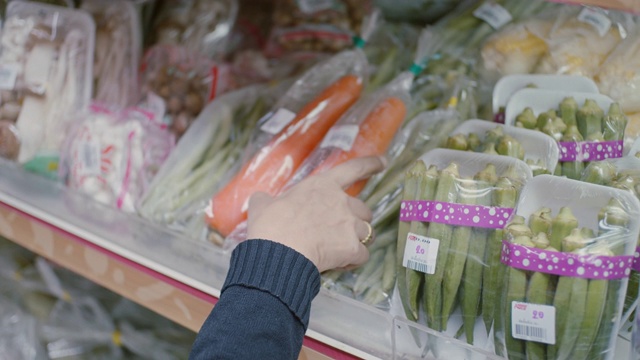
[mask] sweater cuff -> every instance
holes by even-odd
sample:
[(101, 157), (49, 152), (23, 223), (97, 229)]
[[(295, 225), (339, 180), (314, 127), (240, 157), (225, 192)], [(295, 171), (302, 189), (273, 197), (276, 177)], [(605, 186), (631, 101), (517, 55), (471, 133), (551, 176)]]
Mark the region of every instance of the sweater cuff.
[(296, 251), (282, 244), (267, 240), (253, 239), (240, 243), (232, 252), (229, 271), (222, 289), (222, 294), (228, 287), (239, 285), (254, 288), (268, 292), (284, 303), (301, 322), (306, 330), (308, 326), (311, 302), (318, 293), (320, 288), (320, 275), (316, 266), (304, 256)]

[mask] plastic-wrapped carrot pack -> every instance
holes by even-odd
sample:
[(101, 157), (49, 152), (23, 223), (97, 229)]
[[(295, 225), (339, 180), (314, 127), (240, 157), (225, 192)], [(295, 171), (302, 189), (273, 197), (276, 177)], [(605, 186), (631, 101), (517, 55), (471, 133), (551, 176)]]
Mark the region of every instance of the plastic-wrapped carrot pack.
[(313, 67), (299, 78), (266, 116), (261, 119), (249, 145), (242, 157), (242, 168), (232, 170), (235, 174), (227, 184), (213, 196), (205, 215), (208, 226), (224, 238), (246, 218), (248, 201), (253, 193), (260, 191), (275, 195), (286, 185), (298, 168), (322, 140), (328, 131), (338, 120), (359, 98), (366, 81), (367, 63), (366, 57), (362, 49), (379, 18), (379, 12), (374, 12), (365, 22), (361, 38), (356, 38), (356, 49), (344, 51)]

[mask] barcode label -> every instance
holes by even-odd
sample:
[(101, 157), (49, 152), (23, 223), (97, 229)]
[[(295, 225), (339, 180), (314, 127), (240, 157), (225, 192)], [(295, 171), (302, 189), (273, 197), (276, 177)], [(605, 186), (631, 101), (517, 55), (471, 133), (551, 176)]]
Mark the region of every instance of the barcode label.
[(0, 64), (0, 90), (14, 90), (18, 74), (20, 70), (20, 66), (17, 64)]
[(493, 28), (497, 30), (504, 26), (512, 20), (512, 17), (508, 10), (507, 10), (498, 4), (491, 2), (486, 2), (474, 11), (473, 15), (489, 24)]
[(546, 330), (542, 328), (535, 327), (515, 324), (516, 330), (514, 335), (519, 335), (526, 338), (540, 341), (544, 341), (546, 338)]
[(334, 0), (298, 0), (298, 5), (301, 11), (307, 14), (312, 14), (321, 11), (325, 10), (330, 9), (334, 6)]
[(408, 259), (406, 267), (410, 269), (418, 271), (429, 274), (434, 274), (435, 272), (435, 266), (431, 265), (428, 265), (417, 262)]
[(421, 236), (410, 232), (407, 236), (403, 260), (403, 266), (408, 268), (428, 274), (435, 274), (439, 244), (439, 240), (437, 239)]
[(281, 131), (295, 118), (296, 114), (289, 110), (284, 108), (280, 108), (261, 126), (261, 130), (270, 134), (275, 135)]
[(601, 38), (608, 32), (611, 27), (612, 23), (611, 19), (609, 19), (607, 15), (592, 8), (586, 7), (578, 14), (578, 20), (584, 23), (586, 23), (594, 27), (600, 36)]
[(344, 151), (350, 151), (357, 136), (359, 132), (359, 126), (354, 124), (348, 124), (346, 125), (336, 126), (331, 129), (321, 144), (321, 148), (334, 147), (339, 148)]
[(550, 344), (555, 344), (555, 307), (546, 305), (533, 304), (521, 302), (513, 301), (511, 305), (512, 313), (512, 336), (517, 339)]
[(101, 160), (100, 158), (101, 150), (99, 141), (96, 139), (90, 139), (92, 140), (82, 141), (79, 145), (79, 155), (80, 173), (85, 176), (95, 176), (100, 174), (101, 170)]

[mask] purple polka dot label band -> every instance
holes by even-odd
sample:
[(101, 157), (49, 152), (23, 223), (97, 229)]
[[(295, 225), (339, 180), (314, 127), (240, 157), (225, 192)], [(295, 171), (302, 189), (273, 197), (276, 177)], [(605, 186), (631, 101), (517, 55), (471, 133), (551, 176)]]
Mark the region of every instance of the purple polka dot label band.
[(503, 241), (501, 260), (502, 263), (513, 268), (562, 276), (592, 279), (610, 280), (625, 278), (629, 276), (633, 264), (634, 256), (604, 256), (558, 252), (532, 248)]
[(594, 142), (582, 141), (584, 142), (559, 142), (559, 161), (593, 161), (604, 160), (610, 158), (619, 158), (623, 156), (623, 141), (619, 140), (614, 141)]
[(633, 264), (632, 269), (637, 272), (640, 272), (640, 246), (636, 248), (634, 255)]
[(414, 221), (442, 223), (450, 225), (476, 227), (480, 228), (501, 229), (505, 227), (514, 210), (513, 208), (507, 208), (473, 205), (467, 205), (435, 201), (413, 200), (409, 200), (401, 202), (400, 216), (400, 220), (405, 222)]

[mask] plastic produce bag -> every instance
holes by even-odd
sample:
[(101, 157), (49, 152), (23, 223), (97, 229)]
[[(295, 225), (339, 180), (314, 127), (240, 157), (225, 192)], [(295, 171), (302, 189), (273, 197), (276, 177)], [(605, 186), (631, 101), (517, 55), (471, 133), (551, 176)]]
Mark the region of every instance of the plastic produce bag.
[(416, 22), (429, 23), (434, 21), (454, 8), (461, 0), (404, 0), (400, 1), (382, 0), (375, 0), (375, 4), (382, 10), (387, 18), (399, 21), (412, 21)]
[(15, 1), (8, 4), (7, 15), (0, 41), (2, 45), (0, 60), (4, 80), (0, 86), (0, 121), (3, 139), (13, 146), (20, 146), (17, 152), (15, 148), (1, 150), (5, 154), (32, 170), (55, 178), (59, 152), (73, 114), (85, 108), (89, 102), (92, 90), (92, 64), (94, 43), (95, 25), (90, 16), (80, 11), (22, 1)]
[[(490, 305), (495, 303), (499, 285), (492, 271), (499, 259), (503, 229), (514, 210), (520, 189), (532, 178), (531, 170), (524, 162), (517, 159), (498, 155), (470, 153), (446, 149), (435, 149), (427, 153), (414, 163), (404, 180), (397, 248), (398, 260), (398, 277), (397, 286), (404, 313), (409, 320), (425, 323), (431, 329), (455, 336), (456, 332), (465, 333), (467, 343), (483, 348), (489, 346), (488, 335), (495, 316)], [(440, 350), (435, 347), (430, 349), (437, 358)]]
[(621, 42), (600, 67), (597, 73), (596, 78), (600, 91), (605, 94), (618, 101), (624, 110), (629, 113), (635, 113), (640, 111), (640, 98), (638, 89), (640, 85), (640, 31), (637, 29)]
[(43, 350), (38, 338), (38, 324), (36, 319), (22, 311), (16, 303), (6, 298), (0, 297), (0, 359), (47, 360), (46, 354)]
[(262, 118), (241, 160), (241, 170), (233, 169), (234, 175), (224, 187), (216, 193), (206, 210), (206, 222), (224, 238), (230, 234), (246, 217), (248, 199), (255, 191), (264, 191), (274, 196), (286, 185), (297, 169), (346, 110), (358, 100), (365, 85), (367, 68), (367, 59), (361, 48), (375, 26), (378, 16), (374, 14), (363, 28), (363, 37), (356, 49), (343, 51), (310, 69), (295, 82), (267, 115)]
[(98, 202), (129, 212), (134, 212), (142, 195), (154, 176), (173, 148), (175, 139), (149, 112), (138, 108), (129, 108), (119, 112), (113, 112), (102, 106), (94, 104), (79, 120), (76, 125), (70, 132), (66, 142), (60, 169), (62, 177), (70, 188), (88, 195)]
[(277, 0), (273, 16), (273, 28), (270, 43), (267, 47), (267, 52), (274, 56), (281, 56), (283, 52), (336, 52), (349, 47), (353, 36), (361, 32), (360, 27), (365, 16), (370, 9), (370, 1), (344, 0), (315, 1), (311, 0)]
[(155, 36), (154, 44), (168, 44), (184, 46), (188, 51), (201, 54), (209, 58), (219, 59), (226, 55), (229, 39), (237, 17), (239, 8), (238, 0), (169, 0), (160, 2), (154, 28)]
[(136, 10), (131, 1), (120, 0), (107, 2), (99, 0), (84, 0), (82, 4), (82, 9), (88, 11), (93, 17), (96, 23), (96, 39), (93, 71), (94, 87), (94, 100), (106, 103), (121, 108), (135, 104), (138, 100), (138, 72), (142, 43), (142, 27)]
[(158, 45), (149, 49), (145, 54), (142, 65), (142, 79), (143, 93), (152, 92), (161, 98), (156, 100), (158, 106), (166, 110), (166, 115), (163, 121), (168, 124), (171, 131), (178, 137), (182, 136), (187, 129), (208, 102), (231, 87), (229, 66), (218, 64), (181, 46), (173, 45)]
[(206, 239), (206, 227), (203, 210), (213, 194), (223, 183), (226, 174), (239, 160), (260, 117), (264, 115), (265, 111), (275, 103), (279, 94), (283, 92), (283, 85), (272, 87), (257, 85), (230, 92), (219, 97), (205, 108), (179, 142), (146, 191), (140, 203), (139, 211), (142, 216), (181, 232), (195, 239)]
[(535, 34), (546, 41), (549, 49), (541, 59), (534, 71), (538, 73), (551, 73), (581, 75), (593, 78), (597, 73), (600, 66), (615, 48), (627, 35), (635, 30), (635, 22), (632, 14), (613, 11), (606, 11), (591, 7), (582, 7), (566, 6), (553, 13), (555, 21), (549, 32), (545, 34)]
[(522, 128), (501, 125), (482, 120), (467, 120), (455, 129), (447, 139), (445, 147), (454, 150), (469, 151), (514, 157), (524, 161), (530, 166), (534, 176), (542, 174), (553, 174), (558, 162), (559, 151), (557, 143), (550, 137), (542, 133)]
[(48, 354), (51, 359), (63, 358), (72, 355), (93, 358), (100, 356), (112, 359), (125, 358), (123, 348), (143, 359), (178, 359), (180, 348), (168, 343), (160, 341), (149, 331), (139, 331), (126, 322), (116, 324), (104, 308), (94, 299), (90, 297), (77, 298), (72, 302), (59, 301), (53, 309), (47, 323), (42, 326), (42, 336), (46, 343)]
[(524, 188), (514, 216), (505, 230), (505, 239), (502, 244), (501, 264), (498, 271), (502, 280), (501, 299), (495, 312), (503, 318), (496, 319), (495, 332), (498, 355), (521, 359), (557, 358), (578, 360), (596, 358), (613, 359), (616, 339), (620, 322), (623, 301), (633, 260), (640, 227), (640, 204), (636, 197), (624, 191), (548, 175), (541, 175), (530, 181)]

